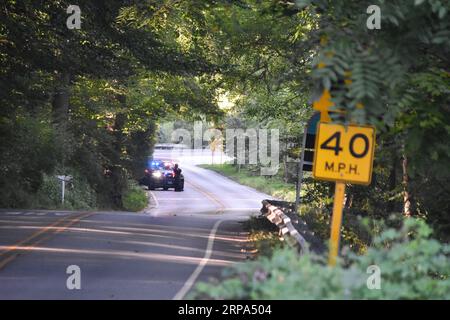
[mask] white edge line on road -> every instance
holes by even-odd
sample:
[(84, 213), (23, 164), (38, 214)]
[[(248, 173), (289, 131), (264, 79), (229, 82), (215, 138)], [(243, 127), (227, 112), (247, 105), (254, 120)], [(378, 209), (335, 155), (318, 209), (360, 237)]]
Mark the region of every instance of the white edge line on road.
[(155, 204), (154, 208), (158, 208), (159, 206), (159, 202), (157, 198), (154, 193), (150, 190), (149, 189), (149, 193), (153, 199)]
[(207, 246), (204, 257), (202, 259), (194, 271), (174, 297), (173, 300), (179, 300), (183, 299), (187, 292), (191, 289), (195, 282), (198, 277), (209, 260), (212, 254), (215, 235), (219, 226), (224, 220), (218, 220), (214, 225), (209, 235), (208, 240)]

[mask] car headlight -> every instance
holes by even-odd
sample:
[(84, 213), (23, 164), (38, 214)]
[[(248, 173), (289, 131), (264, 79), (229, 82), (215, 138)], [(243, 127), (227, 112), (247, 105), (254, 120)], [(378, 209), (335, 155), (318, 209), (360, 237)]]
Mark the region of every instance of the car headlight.
[(163, 174), (159, 171), (155, 171), (157, 172), (153, 172), (152, 175), (152, 176), (156, 178), (160, 178), (162, 175)]

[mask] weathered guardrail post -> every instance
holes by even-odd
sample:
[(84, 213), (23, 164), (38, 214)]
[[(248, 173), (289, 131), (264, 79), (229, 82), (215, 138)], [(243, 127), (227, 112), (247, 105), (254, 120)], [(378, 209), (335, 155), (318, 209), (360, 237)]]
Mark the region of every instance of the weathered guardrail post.
[(281, 235), (289, 245), (298, 249), (300, 254), (304, 254), (309, 252), (309, 245), (303, 237), (294, 226), (291, 220), (279, 207), (274, 205), (268, 200), (262, 200), (263, 207), (261, 210), (262, 214), (271, 222), (275, 224), (280, 230)]

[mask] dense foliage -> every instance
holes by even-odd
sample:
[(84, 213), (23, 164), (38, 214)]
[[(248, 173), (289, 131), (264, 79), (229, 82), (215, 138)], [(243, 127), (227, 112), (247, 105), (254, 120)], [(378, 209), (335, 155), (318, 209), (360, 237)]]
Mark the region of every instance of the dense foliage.
[[(303, 125), (312, 113), (312, 102), (319, 98), (325, 88), (329, 90), (336, 109), (346, 111), (344, 119), (333, 119), (347, 123), (371, 124), (377, 128), (377, 141), (373, 179), (370, 187), (348, 186), (346, 209), (349, 213), (383, 219), (394, 213), (425, 218), (438, 231), (441, 239), (448, 239), (450, 223), (450, 190), (447, 183), (450, 179), (449, 125), (450, 121), (450, 33), (449, 14), (450, 6), (448, 1), (356, 1), (300, 0), (295, 3), (288, 1), (247, 1), (224, 7), (212, 8), (206, 17), (217, 30), (213, 42), (224, 48), (219, 62), (222, 67), (223, 83), (234, 103), (225, 125), (247, 128), (278, 128), (281, 132), (281, 159), (283, 170), (278, 171), (288, 183), (295, 183), (296, 165), (289, 162), (288, 157), (298, 157)], [(333, 191), (331, 184), (315, 182), (307, 179), (305, 202), (316, 207), (326, 206), (329, 212)], [(370, 16), (366, 9), (371, 5), (378, 5), (381, 10), (381, 30), (369, 30), (365, 24)]]
[(67, 207), (122, 207), (122, 197), (128, 187), (128, 178), (138, 178), (142, 172), (152, 148), (158, 119), (169, 113), (216, 118), (220, 115), (209, 80), (216, 68), (195, 48), (187, 48), (174, 34), (190, 16), (180, 12), (176, 2), (147, 1), (144, 6), (141, 1), (78, 1), (82, 19), (81, 29), (68, 29), (66, 25), (68, 1), (9, 1), (3, 2), (0, 14), (0, 179), (0, 207), (57, 207), (57, 174), (77, 176), (84, 182), (74, 181), (67, 197), (84, 191), (96, 195), (89, 201), (80, 199), (66, 202)]
[[(393, 229), (388, 229), (375, 239), (373, 247), (363, 256), (355, 255), (349, 250), (345, 251), (339, 265), (334, 268), (328, 267), (322, 258), (308, 255), (299, 257), (297, 252), (287, 248), (275, 252), (272, 256), (236, 266), (224, 272), (224, 280), (219, 287), (215, 282), (208, 284), (200, 283), (190, 298), (203, 299), (319, 299), (450, 299), (450, 245), (443, 245), (430, 237), (431, 229), (422, 221), (409, 218), (399, 232)], [(379, 290), (376, 286), (378, 281), (372, 278), (375, 270), (379, 271)]]
[[(334, 1), (331, 7), (329, 1), (297, 1), (300, 8), (313, 7), (320, 14), (318, 35), (322, 41), (316, 60), (318, 67), (314, 69), (313, 78), (318, 79), (324, 87), (330, 90), (335, 106), (347, 111), (345, 120), (363, 124), (368, 123), (376, 126), (379, 132), (375, 178), (372, 188), (367, 191), (356, 188), (351, 189), (350, 197), (356, 200), (354, 208), (377, 208), (378, 214), (402, 210), (405, 215), (419, 215), (425, 217), (444, 234), (448, 233), (450, 189), (445, 185), (450, 178), (450, 149), (447, 141), (450, 137), (450, 60), (450, 26), (449, 17), (450, 3), (446, 1), (355, 1), (350, 4), (343, 1)], [(378, 5), (381, 10), (381, 30), (370, 30), (364, 26), (368, 16), (363, 9), (370, 5)], [(343, 79), (346, 85), (341, 85)]]
[(147, 207), (148, 201), (146, 193), (140, 188), (137, 186), (133, 184), (131, 184), (131, 186), (124, 195), (123, 198), (123, 207), (128, 211), (138, 211), (142, 210)]

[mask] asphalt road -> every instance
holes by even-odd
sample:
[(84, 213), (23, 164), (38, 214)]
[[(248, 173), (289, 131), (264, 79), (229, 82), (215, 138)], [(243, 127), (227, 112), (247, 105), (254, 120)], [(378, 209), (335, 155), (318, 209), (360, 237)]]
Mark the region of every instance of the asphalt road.
[[(186, 181), (184, 192), (164, 191), (151, 191), (151, 206), (142, 213), (112, 212), (84, 212), (22, 211), (0, 210), (0, 299), (182, 299), (197, 282), (219, 276), (224, 267), (247, 258), (246, 245), (246, 235), (242, 228), (242, 221), (251, 214), (256, 214), (261, 206), (261, 200), (268, 196), (236, 183), (213, 172), (195, 167), (182, 166)], [(67, 273), (67, 268), (73, 265), (79, 267), (81, 289), (68, 289), (66, 280), (74, 273)]]

